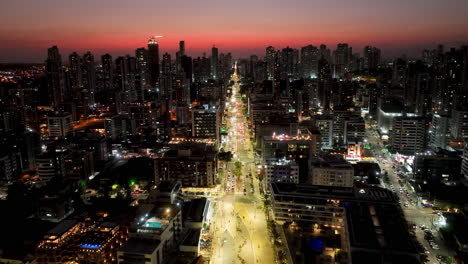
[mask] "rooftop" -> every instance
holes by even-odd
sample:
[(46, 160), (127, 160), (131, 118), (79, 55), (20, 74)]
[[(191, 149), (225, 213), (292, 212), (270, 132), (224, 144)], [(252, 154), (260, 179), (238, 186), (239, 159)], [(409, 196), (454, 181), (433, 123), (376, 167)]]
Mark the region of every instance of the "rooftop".
[(159, 246), (160, 242), (159, 240), (150, 240), (146, 239), (130, 238), (119, 250), (119, 251), (128, 253), (145, 254), (152, 254), (156, 249)]
[(271, 188), (275, 198), (281, 196), (281, 199), (286, 200), (288, 199), (299, 203), (303, 199), (338, 199), (350, 202), (351, 201), (374, 202), (394, 204), (397, 200), (392, 192), (388, 190), (376, 187), (364, 189), (346, 187), (330, 186), (324, 186), (300, 184), (299, 185), (286, 183), (271, 183)]
[(46, 235), (51, 236), (60, 236), (62, 235), (75, 226), (79, 222), (76, 220), (64, 220), (50, 230), (48, 231)]
[[(393, 204), (364, 204), (360, 202), (351, 202), (346, 207), (346, 213), (349, 238), (351, 248), (353, 252), (356, 252), (353, 258), (360, 258), (360, 251), (370, 252), (380, 252), (381, 258), (387, 258), (383, 252), (390, 252), (391, 258), (400, 256), (402, 260), (408, 260), (401, 263), (411, 263), (416, 257), (418, 253), (416, 247), (411, 238), (406, 224), (397, 205)], [(383, 263), (381, 260), (374, 263)]]
[(172, 219), (180, 212), (180, 208), (171, 204), (167, 202), (157, 202), (153, 205), (144, 205), (140, 206), (141, 209), (137, 217), (133, 223), (132, 227), (136, 232), (147, 233), (162, 233), (166, 228), (169, 224)]
[(181, 245), (186, 246), (198, 246), (199, 241), (200, 239), (201, 229), (191, 229), (181, 244)]
[(351, 169), (353, 168), (351, 164), (344, 159), (341, 155), (323, 155), (316, 159), (311, 162), (313, 167), (318, 168), (316, 167), (327, 168), (346, 168)]
[(202, 222), (204, 217), (206, 205), (210, 202), (205, 198), (197, 198), (199, 199), (194, 199), (184, 204), (183, 211), (184, 221), (187, 220), (193, 222)]

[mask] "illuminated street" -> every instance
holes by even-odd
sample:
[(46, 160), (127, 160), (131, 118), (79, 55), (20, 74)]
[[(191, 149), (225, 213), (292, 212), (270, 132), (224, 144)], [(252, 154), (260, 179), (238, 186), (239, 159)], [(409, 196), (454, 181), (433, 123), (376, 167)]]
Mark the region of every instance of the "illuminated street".
[[(417, 227), (415, 231), (417, 239), (429, 252), (428, 256), (430, 263), (440, 263), (435, 256), (439, 254), (448, 256), (449, 255), (453, 255), (445, 246), (437, 229), (433, 224), (434, 220), (439, 216), (429, 207), (425, 207), (416, 203), (417, 199), (416, 194), (410, 185), (403, 182), (402, 181), (397, 174), (398, 169), (397, 164), (384, 154), (383, 148), (383, 144), (377, 133), (372, 129), (367, 129), (366, 131), (368, 140), (372, 147), (372, 151), (381, 169), (388, 173), (389, 180), (389, 184), (384, 184), (386, 188), (390, 189), (396, 193), (400, 200), (400, 204), (403, 210), (405, 217), (409, 224), (416, 224)], [(435, 242), (439, 245), (440, 249), (433, 249), (424, 237), (424, 233), (420, 225), (424, 225), (431, 230), (434, 237)]]
[[(213, 247), (211, 263), (274, 263), (274, 254), (267, 228), (267, 224), (258, 187), (258, 181), (255, 177), (254, 170), (254, 160), (250, 136), (243, 111), (243, 103), (238, 92), (240, 87), (236, 64), (235, 72), (232, 77), (234, 83), (231, 97), (228, 101), (229, 105), (226, 109), (227, 129), (228, 133), (225, 150), (233, 152), (234, 156), (223, 176), (222, 183), (229, 187), (229, 178), (233, 179), (231, 184), (235, 188), (227, 187), (228, 192), (220, 196), (216, 202), (216, 213), (212, 222), (213, 240)], [(238, 160), (242, 163), (241, 175), (237, 180), (232, 174), (235, 166), (233, 164)]]

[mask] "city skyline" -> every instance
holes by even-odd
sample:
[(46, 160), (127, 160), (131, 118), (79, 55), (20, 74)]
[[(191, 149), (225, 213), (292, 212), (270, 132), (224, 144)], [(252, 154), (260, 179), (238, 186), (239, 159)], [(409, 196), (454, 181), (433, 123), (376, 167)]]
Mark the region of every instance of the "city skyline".
[(0, 211), (5, 212), (0, 225), (0, 263), (137, 264), (305, 264), (320, 263), (349, 264), (358, 263), (387, 264), (468, 263), (468, 61), (468, 0), (353, 0), (203, 0), (195, 1), (171, 0), (5, 0), (0, 3)]
[[(433, 48), (438, 44), (456, 47), (466, 43), (468, 36), (467, 30), (468, 22), (464, 16), (468, 7), (463, 1), (455, 0), (446, 2), (436, 1), (414, 1), (410, 4), (405, 4), (402, 0), (376, 4), (366, 0), (354, 1), (352, 4), (340, 1), (329, 2), (296, 0), (292, 2), (270, 1), (255, 1), (249, 4), (244, 0), (235, 3), (215, 2), (209, 0), (186, 3), (173, 1), (169, 4), (158, 1), (113, 1), (111, 6), (108, 1), (94, 2), (70, 1), (64, 2), (51, 0), (41, 1), (40, 4), (27, 0), (13, 2), (0, 10), (0, 47), (0, 62), (43, 62), (45, 57), (43, 49), (57, 44), (65, 55), (77, 50), (80, 54), (90, 50), (94, 54), (110, 53), (114, 56), (132, 54), (136, 48), (146, 46), (147, 39), (153, 35), (164, 35), (160, 42), (160, 51), (173, 54), (177, 49), (178, 40), (185, 40), (187, 44), (187, 55), (198, 56), (204, 52), (209, 53), (214, 43), (221, 51), (230, 51), (235, 58), (245, 57), (251, 54), (263, 55), (265, 47), (272, 45), (279, 48), (288, 46), (298, 48), (310, 44), (316, 45), (325, 44), (331, 48), (342, 42), (347, 43), (357, 52), (362, 53), (362, 48), (367, 45), (377, 46), (382, 49), (384, 56), (390, 58), (404, 54), (412, 57), (420, 55), (420, 51), (425, 48)], [(135, 19), (122, 19), (126, 17), (131, 18), (132, 14), (138, 14)], [(18, 15), (22, 17), (21, 22), (15, 19)]]

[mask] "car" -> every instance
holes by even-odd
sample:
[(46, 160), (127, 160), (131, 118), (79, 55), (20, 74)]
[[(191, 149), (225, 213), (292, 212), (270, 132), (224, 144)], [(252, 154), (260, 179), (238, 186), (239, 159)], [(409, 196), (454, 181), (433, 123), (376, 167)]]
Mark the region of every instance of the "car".
[(431, 252), (426, 248), (428, 247), (424, 247), (424, 252), (425, 254), (429, 254)]
[(429, 241), (429, 240), (432, 241), (434, 237), (432, 236), (434, 235), (426, 233), (424, 236), (425, 239)]
[(406, 207), (408, 207), (409, 205), (406, 201), (404, 205)]

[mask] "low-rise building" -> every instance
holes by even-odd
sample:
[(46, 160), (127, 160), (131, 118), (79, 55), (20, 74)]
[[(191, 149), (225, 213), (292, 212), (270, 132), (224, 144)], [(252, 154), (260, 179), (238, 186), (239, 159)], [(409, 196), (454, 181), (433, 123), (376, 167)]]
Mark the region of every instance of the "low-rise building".
[(129, 239), (118, 251), (118, 263), (143, 263), (160, 264), (167, 260), (169, 253), (180, 239), (182, 227), (182, 214), (179, 206), (164, 202), (157, 202), (153, 204), (145, 204), (140, 206), (138, 215), (130, 227), (129, 232)]
[(299, 167), (295, 161), (290, 159), (282, 159), (270, 158), (265, 161), (265, 177), (268, 183), (273, 182), (277, 182), (290, 183), (299, 184)]
[(217, 159), (216, 152), (211, 150), (207, 146), (201, 147), (175, 145), (174, 148), (166, 152), (163, 157), (155, 159), (156, 183), (158, 183), (163, 180), (170, 181), (180, 181), (183, 187), (211, 187), (215, 185), (215, 179), (217, 168)]
[[(327, 249), (330, 253), (338, 249), (350, 257), (349, 262), (356, 263), (392, 263), (396, 258), (399, 263), (419, 263), (419, 254), (415, 242), (409, 234), (407, 225), (397, 204), (397, 198), (391, 191), (380, 188), (367, 188), (363, 189), (331, 186), (299, 185), (279, 183), (270, 183), (274, 220), (279, 224), (288, 223), (290, 227), (306, 230), (312, 230), (312, 232), (299, 233), (301, 237), (313, 234), (312, 239), (308, 239), (309, 244), (307, 255), (312, 258), (320, 256), (325, 251), (324, 244), (328, 247), (333, 244), (333, 250)], [(321, 237), (321, 232), (326, 233), (327, 230), (332, 232), (335, 243), (325, 242)], [(299, 254), (295, 245), (288, 245), (292, 256)]]
[(313, 156), (318, 151), (319, 147), (319, 135), (313, 133), (307, 129), (300, 129), (294, 135), (290, 135), (273, 133), (272, 136), (264, 136), (262, 140), (262, 153), (264, 160), (273, 157), (278, 157), (278, 155), (281, 155), (288, 159), (299, 158), (309, 158)]
[(293, 222), (317, 223), (325, 226), (344, 227), (345, 223), (345, 215), (344, 215), (346, 204), (353, 201), (365, 201), (392, 204), (396, 203), (396, 198), (391, 191), (378, 188), (361, 189), (355, 188), (336, 186), (323, 186), (299, 184), (300, 185), (281, 183), (271, 183), (270, 187), (273, 211), (275, 219), (278, 223)]
[(331, 186), (352, 187), (354, 182), (354, 169), (350, 163), (343, 159), (343, 157), (339, 155), (324, 155), (311, 160), (310, 172), (308, 182), (310, 184), (316, 185)]
[(111, 222), (81, 222), (77, 220), (64, 220), (45, 234), (43, 239), (39, 243), (36, 249), (36, 259), (37, 263), (94, 263), (98, 264), (111, 263), (115, 263), (117, 259), (116, 250), (126, 239), (126, 233), (122, 231), (118, 224)]

